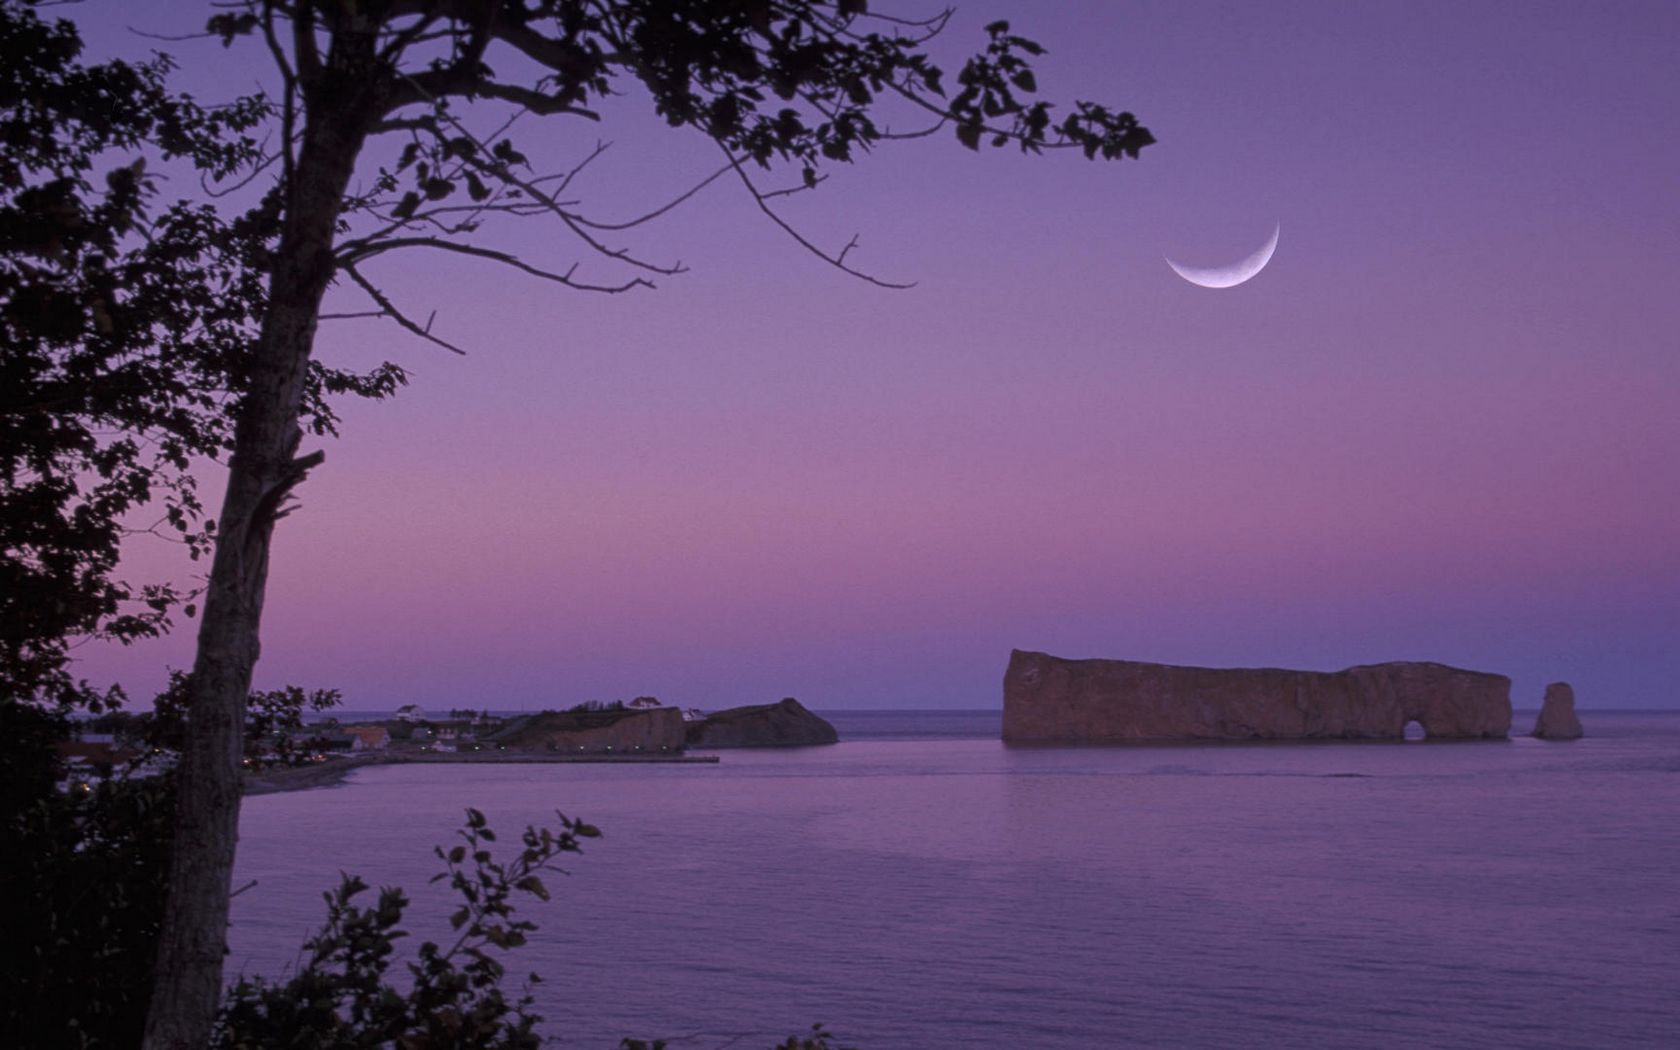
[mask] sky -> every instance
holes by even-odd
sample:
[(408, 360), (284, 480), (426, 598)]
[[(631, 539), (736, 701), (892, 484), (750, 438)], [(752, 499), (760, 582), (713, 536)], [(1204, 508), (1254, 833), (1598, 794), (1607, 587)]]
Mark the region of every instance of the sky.
[[(825, 267), (758, 215), (745, 194), (721, 181), (672, 214), (615, 242), (690, 270), (630, 295), (593, 297), (451, 258), (393, 257), (370, 270), (400, 302), (470, 353), (458, 358), (377, 320), (326, 323), (318, 356), (340, 366), (400, 362), (415, 378), (395, 402), (345, 406), (343, 432), (276, 533), (258, 684), (340, 688), (350, 709), (555, 706), (644, 695), (708, 709), (796, 696), (813, 708), (998, 707), (1009, 650), (1214, 666), (1340, 667), (1386, 660), (1432, 660), (1511, 676), (1516, 707), (1537, 707), (1546, 682), (1571, 681), (1581, 708), (1680, 707), (1680, 74), (1680, 5), (1659, 3), (998, 2), (963, 4), (934, 52), (955, 67), (997, 16), (1047, 47), (1037, 78), (1048, 99), (1093, 99), (1135, 112), (1160, 141), (1134, 163), (965, 149), (946, 136), (885, 147), (784, 208), (803, 231), (875, 273), (916, 287), (885, 291)], [(633, 93), (605, 107), (603, 122), (531, 122), (519, 139), (538, 160), (566, 168), (602, 140), (613, 145), (577, 179), (575, 197), (606, 220), (660, 205), (716, 168), (715, 147), (662, 126)], [(190, 623), (161, 643), (81, 651), (83, 673), (142, 695), (191, 658)], [(260, 50), (172, 43), (186, 87), (209, 99), (248, 89), (264, 75)], [(561, 230), (537, 221), (490, 232), (533, 262), (611, 277)], [(1180, 280), (1163, 260), (1214, 266), (1250, 255), (1280, 225), (1270, 266), (1241, 287), (1211, 291)], [(144, 53), (131, 6), (97, 0), (77, 10), (96, 53)], [(182, 0), (150, 9), (144, 29), (176, 33), (198, 25), (201, 5)], [(132, 552), (138, 570), (189, 574), (161, 544)], [(336, 292), (329, 309), (366, 308)]]

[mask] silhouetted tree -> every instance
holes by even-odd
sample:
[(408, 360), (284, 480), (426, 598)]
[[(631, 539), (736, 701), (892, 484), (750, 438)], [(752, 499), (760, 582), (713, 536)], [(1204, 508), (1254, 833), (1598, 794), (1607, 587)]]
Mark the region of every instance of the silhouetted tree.
[[(165, 89), (169, 62), (82, 64), (80, 37), (71, 23), (43, 21), (18, 0), (0, 1), (0, 211), (0, 701), (99, 711), (121, 701), (120, 690), (97, 690), (70, 674), (68, 649), (77, 638), (98, 637), (128, 643), (166, 630), (171, 611), (191, 597), (167, 582), (133, 585), (116, 574), (121, 544), (138, 530), (180, 541), (193, 559), (210, 550), (211, 525), (203, 522), (190, 462), (222, 455), (234, 439), (228, 404), (241, 393), (261, 310), (276, 214), (271, 206), (229, 219), (205, 203), (177, 202), (161, 208), (148, 162), (175, 161), (213, 179), (233, 175), (260, 159), (250, 133), (267, 111), (256, 97), (209, 111)], [(316, 433), (331, 432), (336, 422), (325, 396), (335, 391), (384, 396), (403, 380), (392, 365), (363, 376), (312, 365), (299, 414)]]
[(166, 583), (132, 587), (115, 576), (120, 546), (133, 513), (156, 501), (157, 528), (185, 542), (194, 555), (209, 548), (188, 463), (193, 456), (215, 456), (232, 438), (223, 407), (235, 363), (247, 354), (263, 295), (260, 269), (246, 266), (240, 235), (211, 208), (180, 203), (154, 215), (155, 184), (145, 160), (182, 158), (210, 174), (227, 174), (257, 155), (244, 133), (262, 114), (258, 101), (208, 113), (164, 90), (166, 63), (79, 65), (80, 38), (68, 22), (44, 23), (27, 7), (9, 0), (0, 6), (0, 143), (0, 493), (0, 700), (102, 709), (121, 698), (72, 678), (66, 648), (77, 636), (101, 636), (125, 642), (159, 633), (181, 595)]
[[(67, 772), (58, 751), (76, 712), (110, 714), (124, 696), (117, 687), (97, 688), (73, 674), (72, 646), (87, 637), (129, 642), (167, 630), (173, 611), (193, 614), (191, 593), (164, 582), (132, 583), (118, 572), (122, 544), (137, 531), (178, 540), (193, 558), (209, 549), (211, 528), (202, 520), (190, 466), (223, 454), (233, 441), (228, 405), (241, 394), (266, 292), (265, 280), (277, 211), (271, 206), (229, 218), (203, 202), (159, 203), (158, 166), (214, 179), (245, 171), (260, 158), (250, 134), (267, 110), (259, 98), (207, 110), (165, 88), (169, 62), (84, 64), (80, 36), (69, 22), (41, 19), (27, 2), (0, 0), (0, 313), (0, 848), (10, 900), (0, 923), (0, 1046), (136, 1045), (141, 1038), (161, 915), (174, 799), (166, 780), (104, 780), (68, 794), (56, 788)], [(299, 421), (319, 434), (332, 431), (331, 391), (388, 394), (402, 377), (390, 367), (362, 377), (310, 365)]]
[[(187, 692), (185, 676), (176, 673), (149, 713), (106, 712), (82, 726), (119, 732), (122, 749), (136, 757), (72, 771), (59, 761), (55, 749), (70, 727), (53, 709), (29, 704), (9, 704), (5, 738), (0, 739), (0, 796), (8, 802), (0, 816), (0, 856), (6, 857), (5, 882), (10, 906), (0, 909), (0, 988), (0, 1045), (12, 1050), (130, 1047), (141, 1041), (151, 991), (171, 848), (175, 794), (173, 778), (153, 774), (187, 735), (182, 704)], [(246, 754), (251, 767), (303, 764), (311, 750), (304, 709), (324, 710), (338, 703), (336, 691), (289, 688), (251, 694), (247, 701)]]
[[(880, 285), (848, 258), (856, 242), (826, 250), (793, 228), (774, 208), (781, 191), (761, 184), (761, 174), (785, 167), (797, 176), (796, 190), (817, 187), (824, 163), (841, 162), (886, 141), (950, 129), (966, 147), (1015, 145), (1028, 152), (1066, 148), (1109, 159), (1135, 155), (1154, 139), (1130, 114), (1081, 101), (1057, 120), (1048, 103), (1028, 100), (1038, 89), (1030, 60), (1042, 50), (998, 21), (950, 84), (926, 50), (950, 16), (914, 21), (870, 11), (863, 0), (248, 0), (214, 16), (208, 25), (228, 42), (249, 34), (266, 46), (280, 77), (276, 207), (280, 222), (261, 327), (242, 392), (194, 669), (190, 746), (182, 761), (174, 859), (147, 1048), (198, 1049), (208, 1036), (219, 991), (239, 801), (240, 720), (256, 660), (272, 530), (293, 491), (323, 454), (299, 453), (313, 342), (326, 288), (341, 278), (368, 294), (374, 312), (435, 343), (457, 349), (403, 311), (365, 272), (367, 262), (399, 250), (440, 252), (501, 262), (541, 280), (576, 289), (615, 293), (645, 287), (682, 266), (641, 258), (610, 243), (617, 231), (655, 219), (699, 188), (626, 224), (597, 222), (565, 199), (571, 178), (601, 153), (599, 146), (569, 172), (536, 173), (505, 131), (520, 113), (598, 121), (594, 106), (607, 95), (633, 86), (671, 126), (696, 129), (717, 144), (721, 165), (711, 177), (736, 180), (768, 219), (830, 265)], [(587, 278), (576, 264), (535, 263), (478, 240), (481, 222), (492, 213), (546, 219), (568, 234), (576, 249), (612, 271), (606, 279)], [(388, 142), (393, 161), (373, 174), (368, 190), (350, 190), (359, 162), (374, 142)], [(907, 131), (886, 127), (878, 107), (890, 99), (926, 120)], [(467, 118), (497, 106), (509, 119), (480, 131)], [(508, 80), (497, 69), (534, 67), (536, 73)]]

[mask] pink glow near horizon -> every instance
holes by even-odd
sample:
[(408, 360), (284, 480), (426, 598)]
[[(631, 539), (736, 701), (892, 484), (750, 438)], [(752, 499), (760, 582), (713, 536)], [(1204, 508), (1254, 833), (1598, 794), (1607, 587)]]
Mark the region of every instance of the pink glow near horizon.
[[(862, 232), (866, 265), (921, 282), (912, 292), (882, 293), (824, 269), (716, 188), (635, 245), (695, 267), (653, 294), (606, 299), (560, 294), (490, 271), (414, 259), (380, 275), (475, 352), (458, 361), (371, 323), (326, 329), (322, 353), (342, 363), (397, 359), (416, 372), (415, 385), (391, 405), (357, 407), (278, 539), (261, 680), (342, 686), (353, 708), (460, 699), (502, 706), (650, 693), (709, 706), (797, 695), (816, 706), (993, 706), (1008, 647), (1183, 662), (1334, 667), (1376, 658), (1434, 658), (1514, 675), (1519, 706), (1555, 677), (1573, 680), (1584, 706), (1673, 705), (1680, 666), (1680, 354), (1680, 206), (1670, 182), (1680, 148), (1680, 78), (1669, 61), (1680, 18), (1673, 5), (1288, 5), (1068, 4), (1047, 8), (998, 2), (964, 8), (951, 37), (965, 42), (999, 12), (1050, 46), (1041, 81), (1050, 95), (1119, 99), (1162, 138), (1139, 164), (970, 154), (947, 142), (884, 151), (789, 210), (827, 243)], [(626, 126), (592, 191), (617, 215), (679, 188), (711, 160), (644, 121)], [(1246, 255), (1282, 220), (1278, 256), (1247, 286), (1216, 293), (1179, 282), (1160, 257), (1210, 261)], [(190, 661), (190, 628), (162, 645), (90, 656), (89, 671), (141, 679)], [(527, 229), (514, 234), (536, 256), (555, 247)]]

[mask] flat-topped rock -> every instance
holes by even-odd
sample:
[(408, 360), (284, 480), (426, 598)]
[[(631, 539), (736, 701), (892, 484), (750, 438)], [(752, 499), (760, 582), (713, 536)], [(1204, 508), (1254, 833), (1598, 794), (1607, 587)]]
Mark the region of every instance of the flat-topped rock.
[(694, 748), (791, 747), (837, 743), (839, 738), (833, 726), (807, 709), (794, 698), (786, 698), (777, 703), (732, 708), (710, 714), (702, 721), (688, 723), (687, 745)]
[(1406, 724), (1418, 721), (1429, 739), (1499, 739), (1507, 736), (1512, 718), (1508, 677), (1425, 662), (1390, 662), (1325, 672), (1279, 669), (1216, 669), (1105, 659), (1067, 660), (1040, 652), (1013, 651), (1004, 679), (1003, 741), (1027, 744), (1089, 744), (1194, 740), (1404, 739)]
[(1556, 682), (1548, 685), (1545, 690), (1542, 710), (1538, 717), (1533, 733), (1536, 738), (1554, 740), (1574, 740), (1583, 736), (1583, 728), (1574, 708), (1574, 696), (1572, 688), (1568, 683)]

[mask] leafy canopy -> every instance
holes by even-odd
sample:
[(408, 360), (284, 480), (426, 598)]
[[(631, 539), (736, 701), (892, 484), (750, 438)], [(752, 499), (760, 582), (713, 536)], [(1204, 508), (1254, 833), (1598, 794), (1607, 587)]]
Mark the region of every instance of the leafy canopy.
[[(68, 21), (47, 22), (18, 0), (0, 4), (0, 220), (0, 702), (37, 702), (100, 709), (121, 701), (121, 690), (98, 691), (72, 677), (68, 649), (76, 637), (97, 636), (127, 643), (168, 629), (170, 611), (191, 597), (167, 582), (134, 586), (117, 575), (123, 539), (141, 531), (177, 540), (194, 560), (207, 550), (213, 531), (197, 495), (193, 465), (222, 455), (231, 443), (231, 403), (240, 390), (261, 312), (275, 224), (272, 202), (230, 218), (203, 201), (158, 202), (160, 181), (151, 169), (168, 163), (210, 179), (228, 178), (255, 163), (260, 154), (253, 135), (269, 111), (257, 97), (209, 110), (165, 87), (170, 62), (81, 64), (79, 35)], [(306, 410), (312, 428), (330, 433), (336, 420), (325, 398), (335, 391), (386, 397), (404, 380), (390, 365), (364, 376), (316, 366)]]
[[(584, 290), (621, 293), (683, 270), (681, 264), (646, 259), (610, 242), (622, 231), (657, 218), (718, 178), (733, 178), (766, 216), (809, 251), (850, 274), (885, 285), (850, 262), (851, 243), (835, 251), (808, 240), (776, 211), (777, 197), (818, 187), (829, 164), (850, 162), (887, 142), (948, 132), (969, 149), (1015, 145), (1021, 151), (1074, 150), (1089, 158), (1134, 158), (1155, 139), (1132, 113), (1080, 99), (1064, 111), (1040, 98), (1033, 63), (1045, 50), (1001, 20), (985, 27), (985, 43), (952, 77), (933, 59), (932, 44), (947, 28), (952, 12), (917, 20), (884, 13), (858, 0), (246, 0), (208, 21), (225, 42), (256, 34), (280, 64), (281, 186), (324, 157), (290, 144), (316, 142), (302, 129), (332, 127), (334, 143), (382, 141), (378, 173), (346, 196), (334, 267), (373, 300), (378, 312), (434, 343), (455, 348), (401, 310), (364, 269), (368, 261), (396, 250), (427, 249), (498, 261), (537, 277)], [(514, 125), (526, 114), (601, 121), (600, 105), (612, 95), (641, 94), (670, 126), (700, 132), (719, 149), (721, 166), (678, 199), (627, 222), (601, 222), (567, 195), (574, 180), (606, 147), (588, 151), (571, 171), (539, 172), (514, 137)], [(585, 256), (617, 273), (611, 278), (588, 278), (578, 268), (537, 265), (480, 241), (487, 219), (498, 214), (558, 220)], [(771, 188), (760, 180), (782, 170), (798, 177), (793, 187)], [(507, 120), (483, 124), (483, 114), (500, 108)]]

